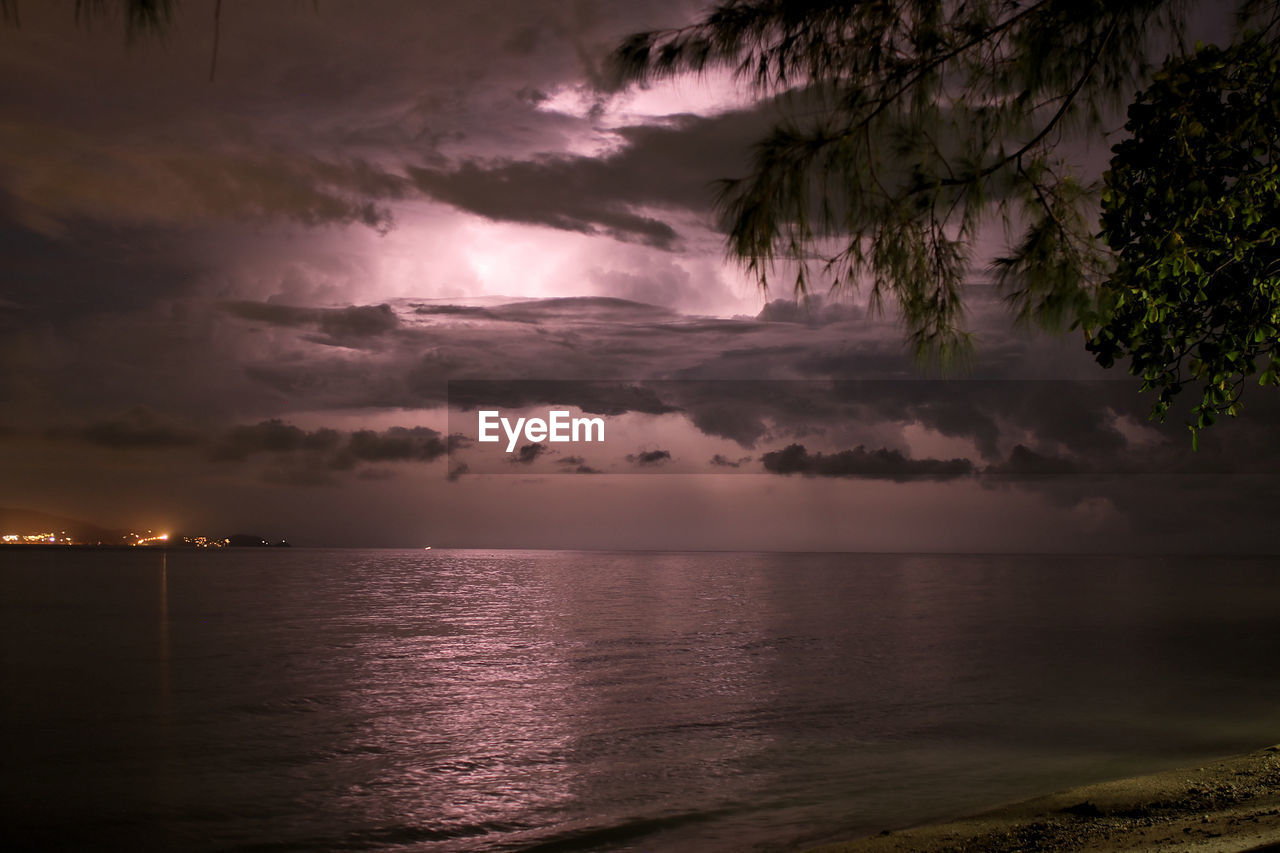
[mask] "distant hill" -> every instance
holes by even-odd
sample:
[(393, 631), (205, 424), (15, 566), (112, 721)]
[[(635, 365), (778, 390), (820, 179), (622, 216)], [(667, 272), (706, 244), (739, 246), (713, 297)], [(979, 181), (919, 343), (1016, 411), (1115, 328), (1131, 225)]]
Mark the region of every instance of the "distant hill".
[(100, 542), (110, 544), (118, 544), (125, 531), (108, 529), (82, 520), (74, 519), (31, 510), (5, 507), (0, 507), (0, 535), (15, 533), (59, 532), (64, 531), (78, 542)]

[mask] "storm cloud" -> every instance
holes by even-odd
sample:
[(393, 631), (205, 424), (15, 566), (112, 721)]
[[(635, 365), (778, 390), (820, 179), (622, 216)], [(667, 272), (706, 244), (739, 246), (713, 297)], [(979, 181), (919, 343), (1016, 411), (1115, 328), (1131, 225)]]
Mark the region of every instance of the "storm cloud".
[(809, 453), (803, 445), (793, 444), (781, 450), (764, 453), (760, 459), (766, 471), (782, 475), (798, 474), (823, 477), (860, 477), (899, 480), (910, 478), (948, 479), (972, 475), (974, 469), (973, 463), (969, 459), (956, 458), (948, 460), (932, 459), (911, 459), (898, 451), (883, 448), (868, 452), (863, 446), (830, 454)]
[[(697, 10), (673, 0), (633, 4), (492, 1), (483, 7), (391, 1), (375, 4), (261, 4), (246, 17), (226, 6), (216, 80), (207, 81), (212, 20), (183, 5), (167, 38), (126, 43), (117, 25), (78, 29), (70, 4), (23, 4), (22, 27), (0, 27), (4, 127), (0, 129), (0, 455), (5, 505), (31, 504), (124, 524), (179, 516), (195, 525), (275, 518), (292, 539), (320, 544), (585, 544), (690, 542), (709, 547), (929, 547), (949, 544), (957, 494), (992, 513), (974, 522), (985, 547), (1036, 547), (1040, 536), (1073, 548), (1084, 530), (1099, 549), (1139, 542), (1222, 549), (1223, 531), (1264, 529), (1280, 458), (1277, 397), (1249, 392), (1241, 419), (1217, 424), (1191, 453), (1182, 410), (1155, 424), (1135, 378), (1099, 369), (1075, 335), (1055, 337), (1012, 328), (1001, 294), (982, 279), (964, 284), (967, 318), (979, 347), (967, 373), (922, 371), (905, 347), (892, 303), (880, 317), (856, 288), (794, 300), (786, 290), (765, 292), (725, 255), (714, 182), (749, 172), (752, 143), (783, 114), (777, 101), (757, 102), (727, 75), (624, 91), (601, 88), (604, 53), (627, 33), (682, 22)], [(607, 420), (606, 444), (485, 457), (462, 440), (481, 405), (540, 417), (553, 405)], [(819, 522), (814, 505), (866, 511), (867, 530)], [(918, 511), (937, 533), (925, 543), (900, 518)], [(1035, 515), (1035, 524), (1011, 534), (1002, 523), (1009, 510)], [(673, 533), (672, 515), (725, 519)], [(723, 489), (728, 477), (763, 479), (762, 489)]]
[(308, 339), (318, 343), (340, 346), (358, 345), (365, 339), (375, 337), (395, 330), (400, 322), (388, 304), (339, 308), (307, 308), (266, 303), (240, 301), (227, 303), (223, 307), (228, 313), (246, 320), (258, 321), (278, 326), (300, 328), (314, 328), (322, 334)]
[(669, 451), (660, 449), (655, 449), (646, 451), (643, 450), (626, 456), (626, 460), (632, 464), (641, 467), (651, 467), (661, 465), (672, 460), (672, 455)]
[(409, 167), (408, 174), (416, 187), (433, 198), (490, 219), (526, 223), (640, 243), (671, 251), (680, 246), (677, 228), (647, 211), (663, 210), (701, 213), (708, 210), (714, 195), (711, 176), (739, 173), (746, 168), (748, 151), (744, 141), (761, 134), (774, 110), (764, 105), (753, 110), (732, 112), (710, 118), (687, 115), (675, 117), (661, 125), (623, 127), (614, 131), (620, 150), (609, 156), (546, 157), (497, 163), (468, 161), (450, 168)]
[(531, 443), (520, 446), (510, 460), (512, 464), (521, 464), (528, 465), (532, 463), (541, 456), (548, 452), (549, 447), (542, 443)]

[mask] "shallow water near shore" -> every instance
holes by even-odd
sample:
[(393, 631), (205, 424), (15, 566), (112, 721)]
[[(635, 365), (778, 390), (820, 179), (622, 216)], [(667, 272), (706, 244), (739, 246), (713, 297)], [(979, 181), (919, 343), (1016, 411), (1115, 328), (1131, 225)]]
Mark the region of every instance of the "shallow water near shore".
[(0, 840), (7, 849), (370, 850), (787, 850), (958, 814), (1070, 785), (1175, 766), (1280, 740), (1280, 558), (1223, 558), (245, 549), (222, 552), (90, 551), (0, 552), (0, 638), (2, 645)]

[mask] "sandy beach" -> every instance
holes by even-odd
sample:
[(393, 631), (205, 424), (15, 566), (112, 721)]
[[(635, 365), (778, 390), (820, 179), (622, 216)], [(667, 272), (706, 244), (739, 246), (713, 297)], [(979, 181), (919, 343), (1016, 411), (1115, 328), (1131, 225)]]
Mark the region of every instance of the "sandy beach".
[(1007, 805), (957, 821), (883, 833), (877, 836), (818, 848), (810, 853), (1002, 853), (1016, 851), (1097, 851), (1238, 853), (1242, 851), (1280, 851), (1280, 744), (1252, 753), (1170, 771), (1071, 788), (1054, 794)]

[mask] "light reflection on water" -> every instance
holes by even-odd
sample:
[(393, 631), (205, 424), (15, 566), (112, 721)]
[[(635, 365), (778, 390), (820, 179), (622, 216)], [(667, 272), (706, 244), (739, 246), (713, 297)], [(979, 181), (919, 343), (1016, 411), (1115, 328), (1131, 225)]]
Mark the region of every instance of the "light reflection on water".
[(18, 845), (136, 849), (706, 850), (785, 849), (953, 814), (1062, 786), (1273, 742), (1280, 727), (1280, 634), (1275, 560), (526, 552), (296, 551), (216, 553), (53, 552), (0, 554), (0, 633), (4, 651), (2, 832)]

